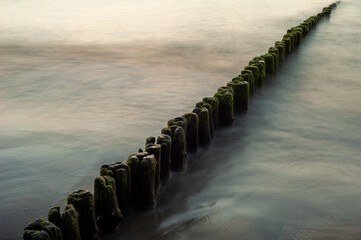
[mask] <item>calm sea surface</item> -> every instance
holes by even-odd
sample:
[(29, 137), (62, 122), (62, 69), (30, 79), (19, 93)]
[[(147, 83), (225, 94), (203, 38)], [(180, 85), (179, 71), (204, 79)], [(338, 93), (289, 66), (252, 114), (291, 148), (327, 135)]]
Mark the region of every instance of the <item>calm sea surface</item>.
[[(38, 217), (45, 218), (50, 207), (56, 205), (64, 206), (67, 194), (78, 189), (91, 189), (101, 164), (111, 161), (124, 161), (128, 155), (143, 146), (146, 137), (158, 135), (169, 119), (191, 111), (195, 103), (206, 96), (210, 96), (233, 77), (254, 57), (262, 54), (289, 29), (333, 2), (326, 0), (304, 0), (248, 1), (242, 0), (188, 1), (139, 1), (89, 0), (85, 1), (1, 0), (0, 29), (0, 239), (8, 240), (21, 239), (23, 228), (26, 223)], [(250, 102), (248, 113), (237, 118), (233, 127), (218, 132), (212, 146), (190, 157), (186, 171), (175, 174), (164, 184), (158, 197), (158, 207), (151, 212), (134, 214), (123, 223), (117, 233), (104, 237), (104, 239), (199, 239), (203, 240), (234, 239), (260, 240), (269, 239), (361, 239), (361, 3), (357, 0), (343, 1), (330, 18), (323, 21), (303, 41), (300, 48), (293, 52)]]

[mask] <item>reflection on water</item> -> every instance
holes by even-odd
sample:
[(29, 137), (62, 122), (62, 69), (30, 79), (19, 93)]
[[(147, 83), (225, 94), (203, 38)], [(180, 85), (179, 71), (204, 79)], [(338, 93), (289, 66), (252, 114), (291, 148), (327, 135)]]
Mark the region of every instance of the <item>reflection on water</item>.
[[(108, 161), (123, 160), (133, 151), (143, 146), (145, 137), (156, 135), (169, 119), (191, 110), (202, 97), (212, 95), (215, 90), (234, 76), (254, 56), (261, 54), (289, 28), (331, 2), (325, 1), (278, 1), (272, 4), (267, 1), (248, 2), (244, 1), (202, 1), (122, 2), (90, 0), (86, 2), (54, 1), (45, 3), (39, 0), (25, 1), (6, 1), (3, 5), (0, 52), (0, 107), (1, 111), (0, 144), (0, 239), (19, 239), (25, 223), (37, 217), (45, 217), (48, 208), (55, 204), (64, 204), (67, 193), (79, 188), (90, 188), (101, 164)], [(361, 9), (359, 3), (344, 2), (333, 14), (330, 20), (320, 24), (303, 42), (301, 48), (291, 55), (264, 89), (260, 90), (250, 104), (249, 112), (236, 120), (233, 128), (224, 130), (218, 134), (211, 148), (190, 157), (187, 170), (176, 174), (164, 185), (158, 199), (158, 207), (151, 212), (134, 214), (121, 227), (118, 233), (106, 236), (111, 239), (353, 239), (361, 234), (360, 187), (360, 98), (361, 84), (359, 74), (361, 24), (359, 18)]]

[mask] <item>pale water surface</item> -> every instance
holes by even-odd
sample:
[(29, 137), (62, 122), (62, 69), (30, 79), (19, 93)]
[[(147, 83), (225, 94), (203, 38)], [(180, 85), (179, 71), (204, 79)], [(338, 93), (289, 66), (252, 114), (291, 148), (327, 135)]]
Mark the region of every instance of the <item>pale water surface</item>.
[[(64, 206), (67, 193), (80, 188), (91, 188), (100, 166), (104, 162), (125, 160), (130, 153), (143, 146), (146, 136), (157, 135), (168, 119), (192, 110), (194, 104), (205, 96), (209, 96), (233, 77), (255, 56), (262, 54), (290, 28), (317, 12), (332, 2), (315, 0), (299, 1), (233, 1), (116, 1), (112, 0), (64, 1), (29, 0), (25, 1), (2, 0), (0, 18), (0, 239), (21, 239), (24, 224), (37, 217), (46, 217), (48, 208), (57, 204)], [(361, 3), (355, 0), (345, 1), (304, 40), (300, 48), (287, 58), (278, 71), (250, 102), (248, 113), (237, 118), (233, 127), (219, 132), (211, 147), (189, 158), (187, 171), (173, 175), (164, 185), (158, 197), (158, 207), (151, 212), (134, 214), (123, 223), (117, 233), (104, 237), (110, 239), (360, 239), (361, 235), (361, 84), (360, 75)]]

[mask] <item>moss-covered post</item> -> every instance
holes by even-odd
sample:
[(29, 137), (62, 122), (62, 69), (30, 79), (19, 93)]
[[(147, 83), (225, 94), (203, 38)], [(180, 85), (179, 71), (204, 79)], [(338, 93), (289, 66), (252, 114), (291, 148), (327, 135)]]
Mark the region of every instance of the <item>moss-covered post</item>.
[(274, 73), (275, 69), (276, 69), (274, 56), (270, 54), (266, 53), (268, 54), (265, 54), (259, 57), (263, 58), (266, 64), (266, 67), (267, 73)]
[(212, 115), (214, 131), (215, 129), (216, 131), (219, 127), (219, 100), (217, 98), (213, 97), (206, 97), (201, 100), (205, 103), (206, 103), (210, 104), (212, 107)]
[(309, 25), (309, 29), (311, 29), (316, 25), (317, 21), (317, 17), (316, 16), (312, 16), (310, 17), (303, 22), (306, 23)]
[(277, 48), (279, 53), (279, 61), (284, 60), (286, 52), (286, 47), (284, 42), (282, 41), (276, 41), (275, 44), (275, 48)]
[[(259, 73), (258, 86), (262, 86), (264, 84), (266, 77), (266, 64), (262, 57), (254, 57), (249, 63), (249, 65), (254, 65), (258, 67), (259, 71)], [(246, 81), (248, 80), (244, 79), (242, 79)]]
[(126, 163), (129, 167), (130, 168), (131, 188), (131, 202), (135, 205), (137, 205), (139, 200), (139, 167), (140, 161), (138, 157), (133, 154), (131, 154), (128, 158), (128, 159)]
[(165, 134), (169, 136), (173, 135), (172, 134), (171, 129), (168, 127), (166, 127), (161, 130), (161, 134)]
[(275, 70), (277, 69), (279, 64), (280, 54), (278, 48), (274, 47), (270, 47), (268, 53), (272, 55), (274, 58), (275, 66)]
[(325, 16), (330, 16), (331, 12), (331, 8), (329, 7), (325, 7), (325, 9), (324, 7), (322, 11), (324, 15)]
[(302, 28), (303, 32), (303, 36), (308, 35), (306, 34), (310, 31), (309, 30), (308, 24), (302, 23), (297, 26), (301, 28)]
[(72, 192), (68, 197), (67, 200), (67, 204), (72, 204), (78, 213), (80, 218), (78, 219), (81, 236), (82, 239), (97, 240), (99, 239), (99, 230), (95, 220), (94, 203), (94, 199), (93, 194), (86, 190), (80, 190)]
[(147, 138), (146, 137), (145, 150), (147, 146), (147, 145), (151, 143), (153, 143), (154, 144), (156, 140), (155, 137), (151, 136)]
[(96, 220), (100, 231), (104, 233), (108, 233), (114, 231), (117, 227), (119, 223), (122, 219), (122, 215), (118, 205), (116, 194), (116, 186), (115, 181), (112, 177), (108, 176), (100, 176), (94, 179), (94, 204), (96, 216)]
[(36, 219), (25, 226), (23, 237), (24, 240), (63, 240), (61, 230), (52, 223), (44, 220), (42, 219)]
[(291, 32), (292, 33), (287, 33), (282, 37), (285, 38), (290, 38), (291, 40), (291, 51), (295, 48), (296, 36), (296, 34), (295, 34)]
[(219, 124), (222, 126), (228, 126), (232, 124), (234, 120), (234, 116), (233, 103), (234, 105), (233, 95), (232, 91), (228, 90), (222, 90), (217, 92), (214, 96), (219, 100)]
[(57, 227), (61, 229), (61, 221), (62, 223), (61, 217), (61, 213), (60, 208), (59, 206), (55, 206), (55, 207), (50, 208), (48, 214), (48, 221), (52, 223)]
[(76, 211), (73, 205), (69, 204), (65, 207), (63, 215), (62, 216), (62, 229), (61, 227), (63, 238), (65, 240), (81, 240), (81, 237), (78, 222), (79, 213)]
[(286, 54), (290, 54), (292, 51), (292, 39), (289, 37), (283, 37), (282, 41), (285, 43)]
[(187, 135), (186, 133), (187, 139), (187, 148), (188, 152), (192, 152), (193, 153), (197, 151), (198, 147), (198, 132), (199, 118), (197, 114), (193, 113), (186, 113), (181, 117), (183, 117), (187, 119)]
[(161, 145), (161, 158), (160, 173), (160, 177), (161, 179), (165, 179), (169, 177), (170, 172), (171, 154), (172, 145), (172, 141), (170, 136), (166, 134), (162, 134), (158, 136), (157, 139), (156, 143)]
[(197, 107), (193, 109), (193, 113), (197, 114), (198, 118), (199, 118), (198, 133), (198, 137), (199, 145), (204, 146), (210, 144), (211, 140), (211, 135), (209, 121), (209, 112), (207, 108), (203, 107), (199, 108)]
[(253, 72), (250, 70), (243, 70), (242, 72), (241, 70), (241, 75), (238, 77), (241, 77), (246, 81), (249, 83), (250, 93), (252, 95), (254, 93), (256, 84), (255, 83), (253, 75)]
[(244, 111), (248, 110), (249, 92), (249, 84), (241, 78), (233, 78), (231, 82), (227, 83), (227, 84), (228, 87), (232, 87), (234, 91), (234, 111), (239, 113)]
[(301, 41), (303, 36), (303, 28), (296, 26), (298, 27), (292, 27), (292, 28), (287, 30), (287, 32), (292, 32), (296, 33), (297, 37), (297, 43), (298, 45)]
[(155, 179), (156, 165), (156, 161), (154, 155), (149, 155), (145, 157), (144, 157), (139, 166), (139, 181), (140, 187), (139, 185), (140, 191), (139, 190), (140, 198), (140, 203), (139, 205), (140, 209), (147, 209), (153, 207), (155, 204)]
[(131, 182), (130, 177), (131, 179), (130, 173), (130, 169), (129, 167), (127, 168), (120, 168), (116, 170), (116, 177), (115, 177), (117, 192), (118, 205), (120, 209), (123, 214), (125, 213), (126, 215), (131, 199)]
[(204, 107), (205, 108), (207, 108), (209, 117), (209, 125), (210, 129), (211, 139), (214, 138), (214, 131), (215, 133), (213, 122), (213, 110), (211, 105), (207, 103), (203, 102), (200, 102), (196, 103), (195, 107), (201, 108), (200, 109)]
[(158, 193), (160, 185), (160, 171), (162, 158), (161, 153), (161, 145), (159, 144), (157, 144), (149, 143), (146, 148), (146, 152), (147, 152), (151, 155), (153, 154), (155, 158), (156, 162), (155, 181), (155, 193)]
[(131, 184), (130, 167), (126, 164), (122, 162), (116, 162), (114, 163), (109, 163), (105, 164), (101, 167), (100, 174), (102, 176), (109, 176), (114, 178), (116, 183), (116, 193), (117, 197), (118, 205), (120, 209), (123, 214), (125, 213), (126, 215), (131, 199)]
[(172, 139), (171, 160), (171, 170), (176, 171), (181, 170), (185, 167), (186, 159), (186, 139), (185, 132), (183, 128), (179, 126), (172, 125), (170, 127), (172, 131)]
[(321, 20), (324, 16), (323, 12), (321, 12), (317, 14), (318, 21), (319, 20)]
[(187, 119), (186, 119), (183, 117), (177, 117), (168, 121), (168, 127), (174, 126), (178, 126), (183, 128), (185, 137), (184, 148), (185, 153), (187, 154), (187, 135), (186, 137), (187, 129)]
[(259, 67), (255, 64), (251, 64), (247, 66), (245, 66), (244, 70), (248, 70), (252, 71), (255, 86), (258, 86), (259, 84), (260, 78), (259, 80), (260, 74)]
[(312, 28), (312, 22), (308, 20), (306, 20), (302, 22), (301, 25), (303, 25), (307, 26), (308, 30), (308, 32), (310, 32)]

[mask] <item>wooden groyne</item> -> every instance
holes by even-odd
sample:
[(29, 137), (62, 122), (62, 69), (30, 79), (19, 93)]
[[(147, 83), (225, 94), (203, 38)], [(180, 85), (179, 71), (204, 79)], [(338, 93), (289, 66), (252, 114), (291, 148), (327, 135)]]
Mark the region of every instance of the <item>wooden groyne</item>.
[(130, 155), (126, 161), (122, 162), (107, 163), (101, 166), (99, 175), (94, 179), (94, 193), (87, 190), (78, 190), (71, 193), (67, 198), (67, 205), (62, 213), (59, 206), (52, 207), (49, 211), (47, 220), (37, 219), (27, 224), (24, 230), (23, 240), (99, 240), (102, 234), (115, 231), (123, 219), (123, 215), (131, 215), (131, 208), (141, 211), (156, 207), (156, 196), (161, 186), (161, 180), (169, 178), (171, 171), (179, 171), (185, 169), (188, 153), (196, 153), (199, 147), (209, 145), (213, 140), (216, 132), (221, 128), (231, 126), (238, 113), (243, 113), (247, 111), (250, 96), (267, 81), (267, 76), (274, 74), (282, 62), (290, 54), (302, 43), (302, 39), (312, 30), (321, 19), (328, 17), (340, 2), (329, 5), (317, 14), (308, 18), (298, 25), (287, 30), (282, 39), (269, 48), (267, 53), (253, 58), (249, 62), (237, 76), (223, 86), (219, 87), (213, 96), (205, 97), (189, 112), (169, 120), (166, 125), (160, 132), (159, 136), (146, 138), (144, 149), (140, 149)]

